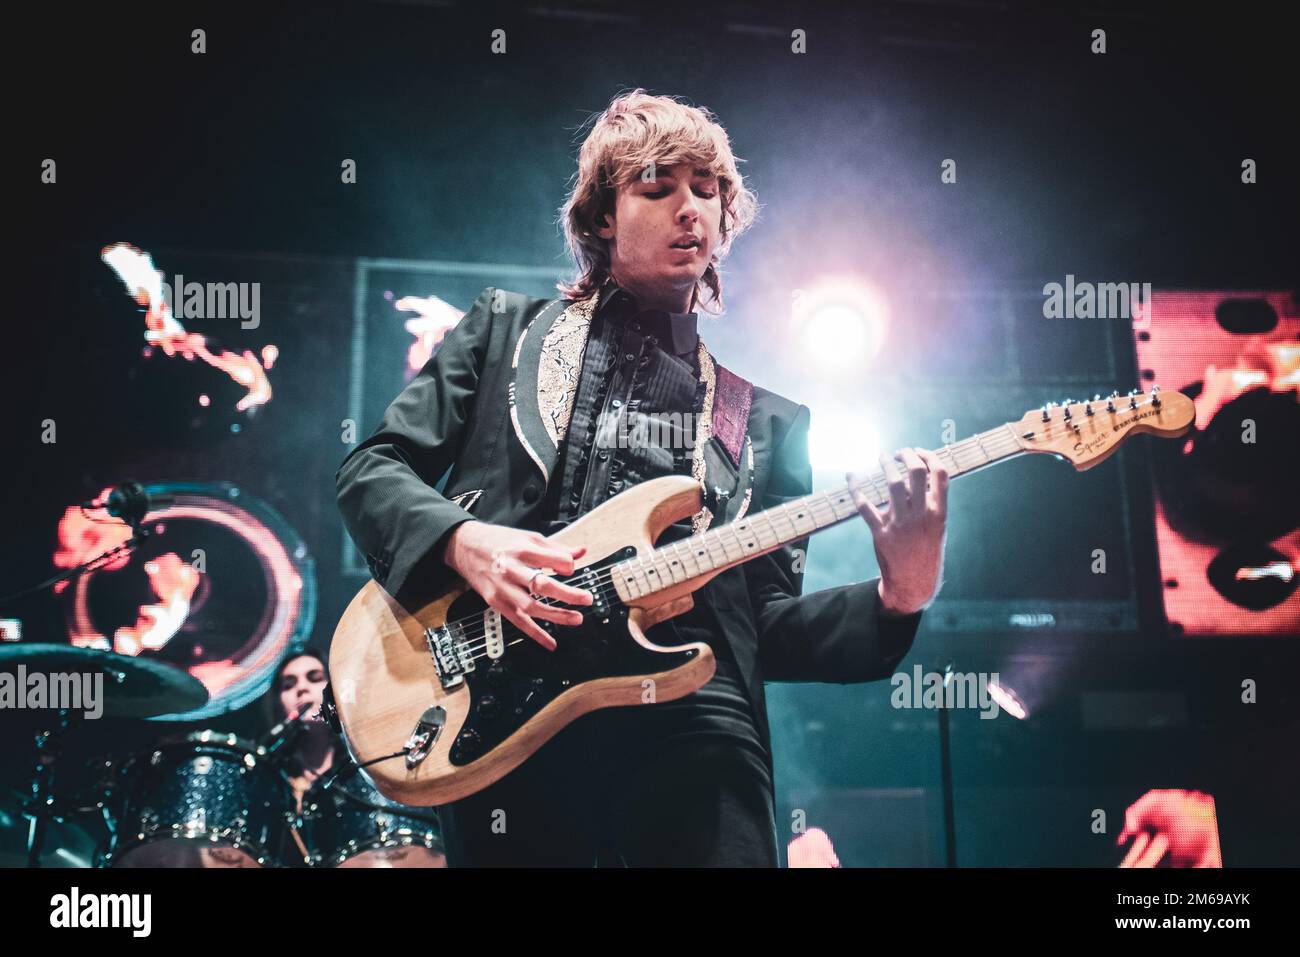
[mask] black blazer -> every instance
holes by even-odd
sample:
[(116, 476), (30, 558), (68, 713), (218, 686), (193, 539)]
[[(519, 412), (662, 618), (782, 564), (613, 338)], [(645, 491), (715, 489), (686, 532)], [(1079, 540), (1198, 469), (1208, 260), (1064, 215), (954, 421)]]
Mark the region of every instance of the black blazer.
[[(488, 287), (445, 338), (432, 358), (393, 401), (376, 431), (349, 454), (336, 473), (338, 500), (344, 523), (378, 583), (409, 609), (419, 608), (455, 578), (440, 558), (447, 537), (456, 526), (471, 519), (527, 529), (544, 529), (546, 517), (539, 514), (573, 402), (564, 393), (576, 387), (574, 368), (580, 369), (586, 328), (568, 301), (540, 299)], [(889, 676), (911, 646), (921, 614), (895, 619), (881, 617), (875, 579), (802, 595), (803, 564), (793, 552), (808, 547), (808, 538), (721, 573), (693, 595), (696, 604), (712, 608), (742, 672), (765, 748), (771, 753), (763, 681), (863, 682)], [(715, 436), (702, 447), (707, 482), (731, 493), (707, 523), (710, 528), (812, 492), (807, 444), (810, 410), (777, 394), (755, 386), (740, 469)], [(450, 468), (444, 496), (433, 488)]]

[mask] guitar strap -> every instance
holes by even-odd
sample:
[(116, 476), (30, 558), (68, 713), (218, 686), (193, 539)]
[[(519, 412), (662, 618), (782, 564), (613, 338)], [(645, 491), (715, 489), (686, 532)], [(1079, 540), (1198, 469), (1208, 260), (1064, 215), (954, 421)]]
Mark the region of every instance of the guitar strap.
[[(717, 439), (717, 444), (735, 469), (737, 480), (734, 489), (709, 482), (703, 461), (698, 461), (699, 470), (693, 473), (703, 486), (703, 508), (693, 521), (694, 531), (698, 533), (730, 517), (737, 517), (746, 510), (753, 484), (752, 455), (745, 456), (747, 427), (753, 392), (752, 383), (717, 363), (701, 342), (701, 365), (708, 364), (704, 372), (705, 386), (713, 395), (706, 397), (705, 433)], [(729, 503), (733, 495), (740, 495), (743, 490), (739, 512), (733, 515)], [(700, 450), (697, 445), (696, 459)]]
[(716, 378), (715, 392), (711, 426), (713, 435), (717, 436), (738, 470), (741, 466), (741, 456), (747, 431), (748, 419), (752, 402), (753, 388), (752, 383), (715, 362)]

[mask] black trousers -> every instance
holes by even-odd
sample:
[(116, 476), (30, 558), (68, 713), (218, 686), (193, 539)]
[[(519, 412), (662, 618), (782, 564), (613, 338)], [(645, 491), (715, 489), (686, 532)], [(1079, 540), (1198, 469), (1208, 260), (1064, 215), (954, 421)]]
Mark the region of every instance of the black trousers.
[(717, 674), (704, 688), (678, 701), (600, 711), (585, 715), (563, 730), (519, 768), (489, 788), (439, 809), (449, 867), (670, 867), (775, 867), (778, 862), (771, 777), (735, 665), (719, 660)]

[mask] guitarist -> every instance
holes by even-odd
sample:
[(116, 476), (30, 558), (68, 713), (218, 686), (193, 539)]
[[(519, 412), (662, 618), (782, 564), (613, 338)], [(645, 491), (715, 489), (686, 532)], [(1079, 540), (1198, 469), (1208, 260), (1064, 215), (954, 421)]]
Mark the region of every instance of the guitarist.
[[(755, 216), (757, 204), (738, 171), (726, 134), (708, 111), (636, 90), (615, 98), (594, 124), (580, 150), (577, 180), (564, 208), (564, 229), (580, 275), (554, 303), (488, 287), (388, 409), (378, 429), (349, 455), (337, 473), (338, 501), (346, 527), (382, 588), (413, 610), (461, 578), (493, 608), (547, 649), (556, 645), (538, 621), (572, 627), (591, 596), (558, 581), (582, 565), (583, 548), (559, 547), (544, 538), (628, 487), (666, 474), (694, 475), (706, 487), (705, 509), (664, 532), (662, 544), (812, 492), (807, 407), (751, 384), (715, 363), (698, 335), (696, 309), (722, 313), (721, 261)], [(881, 578), (801, 596), (806, 539), (725, 571), (693, 594), (693, 607), (648, 629), (647, 638), (661, 645), (708, 642), (718, 663), (715, 677), (699, 691), (676, 701), (591, 712), (566, 727), (516, 770), (486, 789), (440, 809), (449, 866), (777, 866), (778, 851), (764, 681), (862, 682), (887, 677), (906, 653), (941, 578), (948, 477), (937, 459), (927, 451), (906, 449), (883, 461), (891, 504), (879, 510), (859, 491), (855, 503), (872, 532)], [(693, 427), (658, 429), (652, 442), (610, 440), (611, 423), (634, 427), (652, 417)], [(433, 488), (450, 468), (444, 495)]]

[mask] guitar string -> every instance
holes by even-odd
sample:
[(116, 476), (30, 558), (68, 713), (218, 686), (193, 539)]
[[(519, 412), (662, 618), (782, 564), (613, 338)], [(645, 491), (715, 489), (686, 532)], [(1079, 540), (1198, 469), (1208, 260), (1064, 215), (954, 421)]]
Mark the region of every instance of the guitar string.
[[(670, 557), (666, 549), (671, 548), (678, 553), (687, 540), (681, 540), (656, 549), (647, 556), (639, 556), (635, 559), (643, 565), (647, 563), (653, 563), (655, 553), (662, 553), (661, 558)], [(876, 484), (882, 484), (888, 489), (887, 479), (882, 470), (869, 474), (868, 480), (857, 483), (857, 487), (861, 488), (870, 483), (873, 487), (873, 492), (880, 494)], [(829, 498), (832, 494), (839, 494), (840, 489), (836, 489), (833, 493), (829, 491), (812, 494), (807, 497), (813, 499), (813, 504), (810, 508), (825, 508)], [(1000, 457), (1017, 449), (1019, 445), (1007, 437), (998, 440), (1004, 444), (995, 452), (993, 457)], [(603, 585), (612, 582), (614, 572), (604, 570), (596, 575), (596, 584)], [(941, 448), (937, 454), (965, 445), (976, 443), (976, 436), (962, 442)], [(566, 584), (580, 581), (583, 576), (577, 575), (556, 580)], [(455, 625), (476, 619), (480, 616), (476, 614), (445, 624)], [(557, 599), (552, 599), (548, 596), (539, 600), (544, 604), (556, 604), (561, 602)], [(883, 500), (874, 502), (878, 507), (888, 504), (889, 499), (887, 494)], [(776, 506), (771, 511), (787, 508), (794, 502), (789, 502), (782, 506)], [(981, 464), (987, 464), (991, 459), (981, 447), (981, 451), (985, 456), (986, 462)], [(721, 531), (728, 527), (724, 525), (721, 529), (710, 530), (716, 532)], [(965, 471), (968, 467), (959, 465), (960, 470)], [(849, 490), (847, 484), (843, 490)], [(955, 456), (950, 455), (955, 461)], [(767, 514), (762, 512), (757, 515)]]
[[(483, 634), (473, 634), (460, 640), (462, 652), (469, 655), (471, 661), (477, 661), (485, 657), (491, 657), (486, 650), (490, 642), (485, 638), (487, 626), (483, 625)], [(506, 618), (502, 617), (500, 626), (503, 638), (517, 634), (531, 641), (532, 637)], [(837, 514), (828, 503), (812, 506), (809, 510), (815, 514), (829, 509), (829, 513), (833, 518)], [(481, 623), (484, 613), (461, 620), (475, 620)], [(603, 598), (607, 598), (605, 585), (601, 585), (599, 589)], [(543, 604), (553, 604), (548, 601)]]
[[(1004, 423), (1003, 425), (960, 441), (943, 446), (935, 452), (936, 456), (946, 453), (959, 470), (957, 475), (963, 474), (968, 470), (992, 463), (996, 459), (1002, 458), (1021, 449), (1014, 431), (1017, 423)], [(970, 450), (972, 446), (977, 448), (986, 461), (967, 467), (958, 462), (958, 453), (964, 449)], [(667, 557), (667, 548), (680, 549), (683, 542), (679, 541), (656, 549), (648, 556), (638, 556), (636, 560), (644, 566), (647, 561), (654, 563), (653, 555), (663, 552), (663, 557)], [(868, 482), (858, 482), (857, 487), (861, 488), (870, 482), (873, 492), (878, 494), (877, 481), (883, 481), (888, 489), (887, 477), (883, 471), (868, 473)], [(596, 584), (602, 588), (613, 580), (613, 572), (602, 571), (596, 575)], [(810, 495), (814, 502), (813, 508), (827, 504), (819, 500), (828, 499), (831, 493), (823, 492)], [(482, 618), (481, 613), (446, 623), (444, 625), (456, 625)], [(538, 600), (549, 607), (562, 603), (558, 600), (545, 597)], [(566, 584), (578, 581), (583, 577), (577, 575), (556, 580)], [(990, 443), (996, 443), (992, 455), (983, 443), (988, 436)], [(1128, 411), (1138, 407), (1151, 404), (1150, 400), (1133, 404)], [(872, 502), (879, 507), (888, 504), (889, 499), (887, 495), (884, 500)], [(788, 507), (792, 502), (767, 511)], [(602, 597), (609, 597), (602, 589)], [(1099, 396), (1091, 401), (1102, 401)], [(712, 531), (721, 531), (728, 526), (724, 527)], [(470, 641), (478, 636), (471, 636)], [(1144, 398), (1149, 394), (1143, 394)], [(846, 490), (850, 487), (846, 485)]]
[[(458, 658), (468, 656), (469, 662), (475, 662), (492, 657), (488, 650), (489, 641), (484, 638), (481, 644), (476, 644), (477, 635), (460, 640), (461, 652)], [(500, 626), (504, 649), (520, 643), (534, 639), (508, 619), (500, 618)], [(813, 504), (809, 509), (815, 513), (818, 508), (824, 509), (829, 506), (829, 501)], [(461, 621), (475, 619), (481, 623), (483, 619), (483, 613)], [(1000, 450), (993, 454), (999, 456), (1004, 453)], [(483, 624), (483, 634), (486, 635), (487, 627)], [(832, 506), (831, 511), (832, 517), (836, 514)], [(1008, 451), (1018, 450), (1018, 446)], [(988, 461), (993, 461), (991, 456)], [(602, 595), (604, 590), (602, 585)]]
[[(469, 654), (471, 661), (477, 661), (484, 657), (490, 657), (486, 650), (490, 643), (486, 638), (487, 626), (483, 622), (485, 612), (461, 619), (456, 622), (473, 621), (482, 625), (482, 630), (470, 633), (467, 637), (461, 638), (459, 642), (462, 652)], [(1019, 444), (1012, 439), (1002, 440), (991, 455), (981, 446), (985, 456), (985, 464), (991, 463), (994, 459), (1019, 449)], [(502, 616), (500, 626), (503, 639), (513, 634), (521, 635), (525, 639), (532, 640), (532, 637)], [(830, 493), (825, 493), (819, 497), (826, 500), (819, 502), (815, 500), (809, 509), (815, 513), (819, 509), (831, 508), (831, 515), (835, 516), (835, 510), (830, 504), (828, 497)], [(608, 598), (605, 582), (603, 580), (598, 587), (602, 598)], [(549, 606), (559, 604), (558, 600), (552, 600), (546, 599), (541, 602)], [(877, 475), (883, 480), (885, 475), (881, 472), (872, 474), (873, 480)], [(612, 572), (605, 581), (612, 582)], [(666, 547), (670, 548), (681, 543), (674, 543)], [(563, 579), (566, 583), (577, 579)], [(988, 448), (995, 448), (991, 442)], [(859, 483), (860, 488), (867, 483)], [(663, 556), (667, 557), (668, 553), (664, 551)], [(481, 638), (483, 643), (476, 644)], [(838, 490), (833, 494), (839, 494)], [(642, 558), (643, 563), (647, 560)], [(662, 550), (656, 548), (657, 552)], [(846, 491), (849, 486), (845, 486)], [(975, 440), (966, 440), (970, 442)]]
[[(943, 447), (936, 454), (949, 451), (949, 456), (964, 472), (968, 468), (960, 465), (952, 451), (961, 446), (978, 445), (985, 461), (977, 464), (989, 464), (995, 459), (1019, 450), (1019, 444), (1011, 434), (1004, 428), (992, 430), (995, 434), (986, 448), (980, 441), (984, 436), (972, 437), (962, 442)], [(467, 637), (463, 637), (459, 640), (463, 650), (473, 653), (486, 648), (489, 643), (485, 636), (488, 629), (483, 622), (485, 613), (481, 612), (446, 624), (457, 625), (466, 622), (474, 622), (482, 625), (481, 630), (470, 631)], [(603, 572), (597, 575), (597, 589), (603, 599), (609, 599), (607, 584), (612, 585), (613, 572)], [(834, 507), (830, 505), (829, 497), (832, 493), (827, 492), (812, 497), (813, 502), (809, 509), (815, 513), (817, 509), (831, 508), (831, 515), (835, 515)], [(501, 623), (503, 638), (507, 635), (509, 629), (531, 640), (531, 636), (524, 632), (503, 616)], [(885, 481), (886, 477), (882, 471), (869, 474), (874, 493), (879, 495), (879, 490), (874, 487), (877, 481)], [(681, 541), (654, 551), (662, 553), (661, 560), (670, 556), (666, 548), (680, 549)], [(544, 598), (539, 600), (542, 604), (552, 607), (558, 604), (565, 604), (556, 599)], [(655, 559), (643, 556), (640, 561), (643, 566), (648, 562), (653, 565)], [(575, 576), (571, 578), (560, 579), (565, 583), (578, 581), (581, 576)], [(859, 482), (858, 488), (865, 486), (868, 482)], [(888, 498), (883, 502), (877, 502), (878, 505), (887, 504)], [(482, 645), (473, 643), (483, 638)], [(572, 606), (579, 609), (586, 606)], [(989, 448), (994, 450), (990, 455)], [(671, 583), (663, 587), (671, 587)], [(475, 655), (474, 660), (481, 656)], [(840, 494), (837, 489), (834, 494)], [(777, 506), (782, 509), (787, 506)], [(973, 464), (970, 468), (978, 467)], [(849, 488), (846, 484), (845, 491)]]
[[(941, 448), (935, 454), (949, 453), (949, 457), (964, 472), (967, 468), (957, 463), (955, 451), (962, 446), (977, 446), (985, 460), (982, 464), (989, 464), (993, 461), (1020, 449), (1019, 442), (1004, 428), (992, 430), (995, 434), (986, 446), (981, 440), (985, 436), (979, 435)], [(490, 642), (486, 637), (488, 629), (483, 622), (485, 611), (446, 624), (453, 625), (465, 622), (474, 622), (482, 625), (481, 630), (471, 632), (459, 642), (462, 651), (470, 654), (470, 661), (477, 661), (490, 656), (486, 650)], [(511, 636), (512, 632), (523, 637), (507, 642), (507, 646), (532, 637), (502, 615), (500, 626), (503, 640)], [(824, 510), (830, 507), (832, 518), (837, 514), (829, 500), (830, 494), (840, 494), (838, 489), (833, 493), (828, 492), (813, 496), (813, 502), (808, 509), (815, 514), (818, 509)], [(602, 599), (609, 600), (607, 585), (612, 586), (614, 572), (601, 572), (596, 577), (597, 584), (593, 591), (598, 591)], [(887, 478), (882, 470), (869, 474), (869, 482), (859, 482), (856, 487), (861, 488), (868, 484), (873, 485), (873, 493), (879, 494), (875, 486), (878, 481), (883, 481), (888, 489)], [(662, 552), (661, 560), (670, 557), (667, 548), (679, 549), (683, 542), (676, 542), (655, 550), (651, 555)], [(565, 603), (548, 597), (539, 600), (541, 604), (551, 607)], [(559, 580), (566, 584), (580, 580), (581, 575)], [(640, 558), (641, 564), (654, 563), (654, 559), (648, 556)], [(888, 498), (883, 502), (875, 502), (878, 506), (889, 503)], [(572, 606), (579, 610), (587, 606)], [(787, 506), (776, 506), (781, 509)], [(663, 587), (671, 587), (671, 583)]]
[[(957, 475), (1002, 458), (1020, 450), (1020, 444), (1014, 432), (1015, 424), (1007, 423), (1002, 426), (943, 447), (936, 451), (936, 455), (947, 453), (949, 458), (958, 469)], [(472, 654), (471, 660), (478, 660), (487, 654), (476, 654), (481, 649), (485, 649), (489, 643), (486, 638), (487, 627), (484, 623), (481, 630), (460, 639), (461, 649)], [(673, 554), (679, 553), (682, 542), (676, 542), (656, 549), (648, 556), (638, 556), (637, 561), (648, 576), (651, 572), (645, 569), (647, 562), (651, 565), (670, 557), (669, 548), (673, 549)], [(595, 589), (604, 600), (609, 598), (607, 585), (612, 586), (614, 571), (603, 571), (595, 577)], [(810, 496), (813, 503), (808, 506), (811, 512), (831, 506), (832, 517), (836, 514), (834, 508), (830, 504), (830, 491)], [(985, 462), (972, 464), (969, 468), (958, 461), (958, 453), (977, 448)], [(868, 474), (868, 481), (856, 483), (859, 489), (871, 483), (873, 493), (878, 495), (877, 482), (882, 480), (888, 489), (887, 477), (882, 469)], [(524, 632), (507, 619), (501, 618), (502, 638), (506, 638), (511, 629), (522, 637), (507, 643), (512, 645), (523, 639), (531, 640), (531, 636)], [(460, 625), (464, 622), (482, 623), (485, 613), (481, 612), (444, 625)], [(547, 597), (538, 599), (540, 603), (548, 607), (566, 603)], [(566, 584), (578, 581), (582, 575), (559, 579)], [(1129, 410), (1151, 404), (1150, 400), (1131, 405)], [(887, 505), (889, 500), (887, 495), (884, 500), (872, 502), (878, 506)], [(718, 542), (722, 545), (725, 556), (725, 541), (718, 537)], [(768, 511), (787, 508), (791, 502)], [(484, 639), (481, 645), (473, 644), (480, 639)], [(851, 486), (845, 485), (845, 491), (850, 490)], [(670, 582), (665, 588), (671, 587), (674, 582)], [(791, 527), (796, 527), (791, 519)], [(838, 488), (833, 494), (839, 494)], [(714, 531), (721, 531), (729, 526)], [(711, 552), (711, 547), (705, 549)], [(985, 445), (986, 438), (989, 444)]]
[[(602, 600), (609, 600), (613, 597), (617, 597), (617, 593), (613, 586), (613, 571), (603, 571), (596, 577), (596, 585), (590, 590), (598, 594)], [(485, 637), (488, 627), (484, 624), (481, 631), (475, 631), (462, 627), (468, 632), (467, 636), (461, 639), (465, 649), (472, 652), (485, 647), (488, 643)], [(820, 519), (820, 513), (830, 510), (830, 516), (835, 517), (836, 513), (829, 501), (814, 502), (808, 510)], [(579, 610), (591, 606), (567, 606), (567, 603), (548, 597), (538, 599), (541, 604), (551, 607), (562, 605)], [(464, 622), (482, 623), (485, 612), (481, 612), (447, 624), (460, 624)], [(519, 628), (503, 616), (501, 625), (503, 632), (508, 627), (514, 627), (518, 632)], [(663, 547), (674, 549), (674, 553), (679, 554), (682, 542), (676, 542)], [(580, 580), (580, 576), (558, 580), (566, 584)], [(648, 556), (641, 559), (643, 565), (647, 563), (654, 564), (654, 559)], [(671, 554), (667, 552), (662, 552), (660, 560), (668, 559)], [(713, 551), (711, 542), (704, 550), (711, 555)], [(472, 644), (480, 638), (484, 638), (483, 645)], [(683, 560), (680, 557), (672, 560), (679, 563)], [(656, 549), (653, 554), (660, 553), (662, 549)], [(725, 544), (723, 545), (724, 557), (726, 554)], [(663, 587), (671, 587), (671, 583)], [(717, 541), (722, 544), (720, 537)], [(609, 595), (612, 590), (614, 595)], [(647, 570), (645, 574), (651, 574)]]

